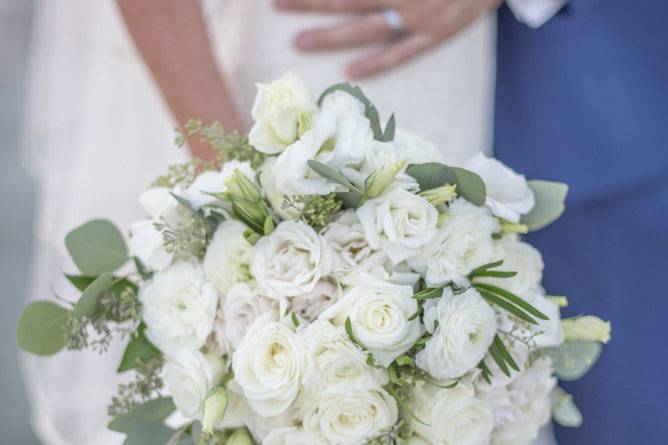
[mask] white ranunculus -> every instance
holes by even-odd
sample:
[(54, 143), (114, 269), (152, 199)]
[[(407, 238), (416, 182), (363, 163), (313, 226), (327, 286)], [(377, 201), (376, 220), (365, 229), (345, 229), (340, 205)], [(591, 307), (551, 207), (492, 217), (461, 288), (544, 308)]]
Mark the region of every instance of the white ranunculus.
[(506, 312), (501, 312), (499, 319), (499, 328), (505, 332), (515, 331), (517, 335), (527, 338), (531, 338), (534, 345), (539, 348), (551, 347), (560, 345), (564, 340), (564, 335), (561, 321), (559, 305), (545, 298), (543, 290), (539, 287), (535, 287), (528, 291), (519, 295), (523, 299), (547, 316), (549, 320), (545, 320), (534, 317), (538, 324), (536, 325), (530, 325), (526, 323), (519, 323)]
[(288, 72), (270, 84), (257, 84), (258, 92), (251, 113), (255, 123), (249, 133), (249, 141), (258, 151), (268, 154), (278, 154), (298, 139), (300, 130), (304, 132), (303, 123), (309, 123), (318, 109), (314, 94), (297, 76)]
[(156, 229), (153, 220), (140, 220), (130, 225), (130, 236), (128, 244), (130, 255), (138, 258), (145, 266), (154, 271), (159, 271), (167, 267), (172, 263), (174, 255), (165, 249), (162, 233)]
[(221, 223), (214, 234), (206, 252), (203, 264), (208, 278), (222, 294), (226, 294), (234, 284), (251, 281), (250, 269), (253, 257), (253, 246), (244, 238), (245, 225), (235, 220), (226, 220)]
[(218, 385), (224, 373), (225, 364), (222, 358), (196, 351), (182, 350), (173, 356), (168, 356), (163, 371), (163, 378), (177, 408), (182, 415), (187, 418), (195, 418), (201, 416), (203, 403), (211, 389)]
[(395, 186), (377, 198), (366, 201), (357, 211), (358, 217), (364, 229), (369, 245), (374, 249), (382, 249), (391, 260), (395, 264), (418, 255), (425, 246), (431, 242), (435, 235), (438, 212), (429, 202), (419, 196)]
[(422, 333), (419, 319), (409, 320), (407, 319), (417, 311), (417, 301), (412, 298), (413, 292), (413, 286), (395, 284), (381, 280), (369, 275), (366, 280), (347, 289), (339, 302), (321, 314), (321, 319), (328, 319), (338, 326), (343, 326), (349, 316), (354, 337), (369, 350), (379, 364), (386, 367), (397, 357), (406, 351), (412, 346)]
[(496, 260), (503, 260), (503, 265), (498, 268), (500, 269), (517, 272), (516, 276), (509, 278), (481, 278), (480, 281), (490, 283), (505, 289), (518, 295), (521, 295), (540, 285), (544, 266), (542, 257), (539, 251), (529, 244), (520, 240), (517, 236), (511, 235), (507, 235), (495, 243), (495, 253), (494, 255)]
[(305, 366), (305, 359), (304, 348), (300, 338), (286, 326), (277, 322), (270, 321), (269, 317), (265, 315), (256, 320), (249, 330), (253, 335), (246, 335), (233, 355), (233, 367), (235, 378), (250, 406), (259, 415), (265, 417), (277, 416), (287, 410), (297, 396), (302, 382)]
[(306, 349), (306, 358), (307, 364), (304, 382), (304, 387), (309, 394), (324, 392), (362, 391), (381, 387), (388, 382), (387, 374), (384, 369), (374, 368), (367, 363), (367, 354), (351, 341), (343, 328), (335, 326), (326, 321), (317, 320), (305, 328), (301, 333)]
[(310, 322), (318, 318), (321, 313), (335, 303), (340, 297), (342, 290), (341, 286), (335, 278), (330, 276), (324, 278), (317, 282), (312, 290), (291, 299), (289, 310), (295, 313), (299, 318)]
[(426, 327), (433, 335), (427, 342), (424, 349), (416, 355), (416, 365), (427, 372), (436, 379), (449, 379), (459, 377), (475, 367), (485, 355), (495, 336), (497, 327), (495, 311), (483, 299), (474, 288), (470, 288), (463, 293), (455, 294), (450, 287), (446, 287), (441, 298), (437, 302), (431, 299), (425, 306), (425, 312), (423, 320)]
[(317, 283), (331, 272), (333, 264), (332, 253), (325, 239), (314, 231), (311, 227), (301, 222), (289, 221), (284, 221), (268, 236), (261, 238), (255, 246), (255, 255), (252, 265), (252, 272), (260, 288), (264, 290), (271, 298), (292, 297), (304, 294), (313, 290)]
[(275, 429), (270, 432), (263, 441), (261, 445), (327, 445), (327, 442), (318, 437), (311, 434), (298, 427), (285, 427), (283, 428)]
[(551, 411), (551, 399), (550, 395), (556, 384), (556, 380), (552, 375), (552, 368), (550, 360), (546, 358), (541, 358), (516, 378), (507, 388), (503, 388), (490, 394), (490, 400), (495, 401), (495, 416), (497, 423), (492, 436), (492, 444), (501, 445), (527, 444), (537, 436), (540, 429), (550, 419)]
[(272, 320), (278, 320), (279, 313), (276, 302), (265, 297), (260, 294), (257, 289), (246, 283), (239, 283), (232, 286), (222, 300), (221, 306), (222, 310), (222, 322), (216, 330), (217, 338), (226, 340), (220, 343), (229, 344), (234, 350), (239, 346), (251, 325), (261, 316), (269, 314)]
[(203, 268), (199, 264), (184, 261), (178, 262), (154, 275), (152, 280), (140, 291), (140, 300), (142, 304), (142, 318), (147, 326), (146, 335), (154, 344), (164, 351), (169, 352), (182, 348), (196, 350), (203, 346), (212, 330), (215, 318), (218, 298), (215, 288), (206, 278)]
[(456, 199), (449, 207), (449, 216), (428, 245), (421, 251), (419, 256), (409, 260), (410, 265), (423, 275), (428, 286), (437, 286), (452, 282), (461, 287), (465, 286), (468, 282), (467, 275), (475, 268), (493, 261), (495, 252), (492, 234), (500, 229), (498, 221), (492, 217), (487, 208), (476, 206), (463, 199)]
[(414, 399), (411, 403), (418, 418), (431, 426), (425, 425), (416, 421), (412, 421), (412, 425), (416, 433), (425, 438), (435, 445), (488, 445), (494, 424), (494, 420), (491, 408), (487, 400), (476, 397), (473, 387), (469, 383), (460, 382), (456, 387), (449, 389), (438, 388), (425, 383), (416, 387)]
[(376, 389), (365, 391), (350, 391), (339, 393), (323, 393), (308, 406), (303, 421), (304, 429), (312, 434), (326, 439), (328, 443), (342, 445), (362, 445), (369, 439), (376, 437), (384, 430), (388, 429), (397, 421), (398, 411), (395, 400), (383, 389)]
[(364, 154), (368, 146), (374, 142), (368, 119), (364, 116), (364, 107), (360, 101), (345, 92), (338, 91), (326, 96), (322, 104), (320, 113), (316, 117), (311, 128), (300, 139), (279, 155), (272, 167), (277, 191), (286, 196), (301, 194), (327, 194), (336, 190), (341, 190), (340, 186), (316, 174), (308, 165), (308, 160), (313, 159), (326, 164), (336, 170), (351, 165), (359, 165), (364, 159)]
[(226, 181), (231, 178), (235, 170), (239, 169), (243, 173), (249, 178), (254, 178), (255, 174), (249, 162), (241, 162), (237, 160), (231, 160), (224, 163), (221, 170), (217, 171), (206, 171), (198, 175), (190, 186), (183, 192), (183, 197), (188, 200), (191, 204), (197, 208), (216, 202), (216, 199), (206, 193), (222, 193), (227, 191)]
[(517, 224), (521, 215), (528, 213), (534, 207), (534, 196), (524, 176), (517, 173), (496, 159), (488, 158), (483, 153), (478, 153), (467, 162), (466, 168), (478, 174), (483, 180), (486, 186), (486, 204), (496, 216)]

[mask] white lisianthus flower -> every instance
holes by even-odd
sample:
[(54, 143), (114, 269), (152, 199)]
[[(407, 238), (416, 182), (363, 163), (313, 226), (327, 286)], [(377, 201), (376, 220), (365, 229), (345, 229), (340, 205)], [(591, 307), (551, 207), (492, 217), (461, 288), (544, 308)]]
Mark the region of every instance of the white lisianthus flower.
[(430, 203), (421, 197), (395, 186), (377, 198), (366, 201), (357, 211), (358, 217), (364, 229), (369, 245), (374, 249), (382, 249), (395, 265), (419, 254), (422, 248), (431, 242), (435, 235), (438, 212)]
[(300, 338), (286, 326), (277, 322), (270, 321), (269, 317), (265, 315), (256, 320), (249, 330), (253, 335), (246, 335), (233, 355), (233, 367), (235, 379), (252, 409), (258, 414), (263, 417), (277, 416), (287, 410), (297, 396), (302, 382), (305, 366), (305, 359), (304, 348)]
[(301, 194), (326, 194), (341, 189), (340, 186), (316, 174), (308, 165), (308, 160), (314, 159), (331, 167), (337, 171), (346, 166), (360, 164), (364, 159), (364, 154), (367, 148), (374, 140), (368, 119), (364, 116), (364, 106), (360, 101), (345, 92), (337, 91), (326, 96), (322, 104), (320, 113), (316, 117), (310, 130), (303, 134), (300, 139), (279, 155), (272, 167), (277, 191), (286, 196)]
[[(504, 445), (525, 444), (536, 438), (541, 427), (547, 423), (551, 414), (551, 399), (550, 395), (556, 384), (556, 380), (552, 375), (552, 368), (550, 360), (544, 357), (534, 362), (532, 366), (519, 375), (508, 387), (491, 393), (490, 399), (497, 399), (495, 414), (497, 424), (493, 432), (492, 443), (496, 445)], [(498, 391), (507, 391), (506, 398)], [(508, 401), (512, 404), (509, 408)], [(500, 402), (505, 400), (505, 404)]]
[(421, 384), (416, 387), (414, 400), (411, 402), (417, 417), (429, 425), (412, 420), (414, 431), (422, 437), (427, 438), (430, 443), (437, 445), (488, 445), (494, 424), (494, 420), (491, 408), (487, 400), (476, 397), (473, 387), (469, 383), (460, 382), (456, 387), (449, 389), (438, 388), (428, 384)]
[(212, 330), (215, 318), (218, 296), (214, 287), (206, 278), (203, 268), (199, 264), (183, 261), (175, 264), (155, 274), (147, 286), (142, 289), (139, 297), (142, 304), (142, 318), (147, 325), (146, 334), (150, 341), (166, 353), (182, 348), (196, 350), (203, 346)]
[(172, 193), (180, 194), (181, 190), (173, 190), (163, 187), (154, 187), (147, 190), (140, 196), (139, 201), (141, 205), (147, 213), (152, 219), (156, 220), (171, 213), (180, 207), (180, 205), (176, 199), (172, 196)]
[(299, 318), (310, 322), (318, 318), (320, 314), (335, 303), (339, 298), (342, 292), (341, 286), (335, 278), (330, 276), (322, 279), (316, 283), (312, 290), (297, 296), (290, 301), (290, 311), (295, 313)]
[(226, 220), (221, 223), (214, 234), (206, 252), (203, 264), (208, 278), (223, 295), (227, 293), (231, 287), (238, 283), (251, 281), (250, 269), (253, 257), (253, 246), (244, 238), (245, 225), (235, 220)]
[(301, 428), (295, 427), (285, 427), (283, 428), (275, 429), (270, 432), (263, 441), (261, 445), (327, 445), (327, 442), (305, 431)]
[(398, 411), (395, 400), (383, 389), (376, 389), (367, 391), (349, 391), (341, 393), (328, 393), (322, 394), (309, 405), (303, 419), (304, 429), (312, 434), (326, 439), (327, 443), (343, 445), (353, 445), (364, 444), (366, 440), (376, 437), (384, 430), (388, 429), (397, 421)]
[(487, 192), (486, 203), (494, 215), (514, 223), (518, 223), (521, 215), (528, 213), (534, 206), (534, 196), (524, 176), (517, 173), (496, 159), (488, 158), (481, 152), (469, 159), (465, 167), (479, 175), (485, 183)]
[(435, 287), (452, 282), (461, 287), (465, 287), (468, 282), (467, 275), (475, 268), (488, 263), (494, 260), (495, 248), (492, 235), (500, 229), (498, 221), (492, 217), (487, 208), (476, 206), (463, 199), (456, 199), (449, 207), (449, 215), (444, 224), (437, 232), (432, 241), (420, 252), (419, 256), (409, 260), (409, 264), (417, 271), (423, 275), (428, 286)]
[(517, 236), (511, 235), (506, 235), (495, 243), (495, 252), (494, 257), (498, 260), (503, 260), (503, 265), (498, 268), (500, 269), (517, 272), (516, 276), (508, 278), (494, 278), (488, 277), (479, 279), (479, 281), (489, 283), (505, 289), (517, 295), (521, 295), (540, 285), (544, 268), (544, 264), (540, 252), (529, 244), (520, 240)]
[(259, 151), (266, 154), (277, 154), (296, 141), (305, 129), (303, 125), (308, 125), (318, 109), (314, 93), (296, 76), (289, 72), (270, 84), (257, 84), (258, 92), (251, 113), (255, 123), (249, 133), (249, 142)]
[(251, 325), (260, 317), (268, 313), (272, 320), (278, 320), (278, 308), (275, 301), (269, 299), (261, 295), (257, 289), (246, 283), (239, 283), (232, 286), (222, 300), (222, 322), (217, 328), (216, 333), (220, 343), (229, 344), (234, 350), (239, 346)]
[(154, 271), (159, 271), (167, 267), (172, 263), (174, 255), (165, 249), (162, 233), (156, 229), (153, 220), (140, 220), (130, 225), (130, 237), (128, 242), (129, 254), (138, 258), (145, 266)]
[(222, 193), (227, 191), (226, 181), (231, 178), (235, 170), (239, 170), (249, 178), (255, 178), (255, 173), (249, 162), (241, 162), (237, 160), (231, 160), (224, 163), (221, 170), (217, 171), (206, 171), (199, 174), (188, 188), (183, 192), (183, 197), (189, 201), (194, 207), (198, 208), (215, 202), (217, 199), (206, 193)]
[(332, 270), (333, 260), (331, 251), (325, 239), (305, 223), (292, 221), (284, 221), (268, 236), (261, 238), (255, 246), (255, 255), (252, 265), (252, 272), (260, 288), (264, 290), (271, 298), (288, 297), (294, 297), (311, 291), (322, 278), (327, 276)]
[(288, 207), (284, 208), (284, 204), (286, 196), (277, 189), (275, 173), (273, 167), (276, 162), (276, 157), (268, 157), (264, 162), (260, 170), (258, 177), (261, 186), (264, 191), (265, 195), (271, 206), (274, 212), (284, 219), (289, 220), (293, 220), (299, 218), (299, 212), (292, 207)]
[(186, 418), (195, 418), (201, 416), (204, 401), (209, 393), (220, 381), (224, 374), (225, 364), (222, 358), (196, 351), (182, 350), (173, 356), (168, 355), (163, 371), (163, 376), (168, 390), (179, 412)]
[(317, 320), (305, 328), (301, 334), (305, 344), (307, 364), (304, 382), (304, 387), (309, 394), (324, 392), (362, 391), (381, 387), (389, 382), (385, 369), (375, 368), (367, 364), (367, 355), (349, 339), (343, 327), (337, 327), (326, 321)]
[(437, 302), (431, 299), (425, 306), (424, 323), (427, 329), (433, 335), (427, 342), (424, 349), (416, 355), (416, 365), (427, 372), (436, 379), (449, 379), (459, 377), (475, 367), (485, 355), (495, 336), (497, 327), (495, 311), (484, 300), (473, 287), (460, 294), (455, 294), (450, 287), (446, 287), (441, 298)]
[(431, 162), (436, 162), (444, 164), (448, 164), (444, 150), (439, 149), (434, 143), (418, 135), (400, 128), (397, 128), (395, 135), (394, 143), (397, 148), (398, 157), (406, 160), (408, 164), (415, 164)]
[(360, 279), (360, 283), (347, 289), (339, 302), (321, 314), (321, 319), (330, 320), (338, 326), (343, 326), (349, 317), (354, 336), (362, 345), (368, 349), (379, 364), (386, 367), (397, 357), (406, 351), (412, 346), (422, 333), (419, 319), (408, 320), (417, 310), (417, 301), (412, 298), (413, 292), (412, 286), (394, 284), (380, 280), (372, 276), (367, 276), (365, 280)]

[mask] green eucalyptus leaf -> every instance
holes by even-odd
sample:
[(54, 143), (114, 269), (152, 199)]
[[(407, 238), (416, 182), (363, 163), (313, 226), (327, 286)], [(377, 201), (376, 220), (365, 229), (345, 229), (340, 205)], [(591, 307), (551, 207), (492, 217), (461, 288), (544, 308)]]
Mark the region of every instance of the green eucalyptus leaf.
[(143, 323), (138, 326), (136, 335), (130, 340), (125, 350), (118, 368), (117, 372), (121, 373), (135, 368), (141, 363), (145, 363), (160, 355), (161, 353), (147, 338), (144, 333), (145, 329), (145, 325)]
[(342, 208), (357, 208), (360, 204), (364, 196), (362, 193), (355, 191), (349, 192), (341, 192), (336, 194), (337, 198), (342, 202)]
[(568, 191), (568, 185), (563, 183), (557, 182), (538, 180), (532, 180), (527, 182), (534, 194), (535, 204), (531, 211), (522, 217), (520, 222), (528, 227), (530, 231), (538, 230), (550, 224), (559, 218), (565, 209), (565, 201)]
[(586, 374), (596, 362), (599, 358), (602, 350), (602, 346), (599, 342), (577, 341), (566, 341), (559, 346), (554, 348), (548, 348), (544, 350), (552, 359), (556, 376), (561, 380), (566, 381), (571, 381), (578, 380)]
[(98, 306), (98, 299), (101, 294), (109, 290), (114, 285), (115, 281), (114, 277), (110, 272), (106, 272), (97, 277), (83, 292), (79, 300), (74, 307), (74, 312), (79, 316), (91, 316), (95, 314)]
[(72, 285), (76, 287), (80, 291), (84, 291), (96, 278), (95, 276), (77, 275), (73, 275), (65, 274), (65, 276)]
[(37, 301), (28, 305), (24, 310), (19, 320), (17, 330), (17, 344), (22, 350), (39, 355), (51, 355), (56, 353), (65, 347), (66, 343), (66, 324), (71, 311), (49, 301)]
[(125, 263), (128, 258), (127, 246), (121, 233), (115, 225), (107, 220), (93, 220), (71, 231), (65, 238), (65, 244), (75, 264), (84, 275), (97, 276), (106, 272), (113, 272)]
[[(318, 100), (318, 104), (320, 107), (326, 96), (337, 91), (342, 91), (351, 95), (360, 101), (363, 105), (365, 109), (365, 117), (369, 118), (370, 125), (374, 135), (374, 139), (381, 141), (384, 141), (384, 135), (381, 129), (379, 114), (376, 108), (364, 94), (360, 88), (344, 81), (343, 83), (333, 85), (326, 89), (320, 96)], [(388, 121), (388, 126), (391, 124)]]
[(396, 126), (396, 122), (394, 114), (392, 114), (390, 118), (389, 118), (382, 136), (382, 141), (386, 142), (393, 141), (395, 136)]
[(562, 388), (557, 387), (552, 391), (552, 415), (554, 420), (562, 426), (567, 427), (577, 427), (581, 426), (583, 421), (582, 414), (573, 401), (572, 396), (561, 389)]
[[(145, 424), (153, 422), (160, 423), (172, 413), (175, 409), (175, 405), (170, 397), (161, 397), (144, 403), (131, 409), (127, 413), (112, 419), (108, 426), (109, 430), (125, 433), (130, 433)], [(165, 441), (169, 439), (171, 433)]]
[(485, 202), (486, 196), (486, 188), (484, 183), (480, 176), (473, 172), (457, 167), (452, 167), (439, 163), (431, 162), (420, 164), (412, 164), (407, 167), (406, 173), (416, 179), (420, 186), (421, 191), (429, 190), (435, 188), (448, 184), (456, 185), (456, 190), (457, 194), (472, 203), (478, 206), (482, 206)]
[[(168, 443), (171, 440), (175, 433), (172, 429), (168, 427), (161, 422), (157, 421), (149, 421), (145, 422), (139, 423), (130, 431), (126, 432), (127, 435), (122, 445), (160, 445)], [(179, 444), (184, 444), (189, 442), (176, 442)]]
[(322, 177), (328, 179), (345, 187), (350, 191), (362, 192), (354, 185), (343, 175), (339, 172), (327, 165), (314, 160), (308, 160), (309, 167)]

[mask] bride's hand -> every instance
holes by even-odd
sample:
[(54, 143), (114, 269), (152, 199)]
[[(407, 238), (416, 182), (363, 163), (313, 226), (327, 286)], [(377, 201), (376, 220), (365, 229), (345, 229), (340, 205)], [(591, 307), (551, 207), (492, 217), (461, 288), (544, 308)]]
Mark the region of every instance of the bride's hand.
[(361, 78), (375, 75), (406, 62), (413, 57), (445, 41), (465, 28), (481, 16), (501, 4), (503, 0), (275, 0), (276, 6), (284, 10), (339, 14), (354, 13), (358, 16), (342, 24), (330, 27), (303, 31), (296, 36), (297, 49), (307, 52), (333, 50), (364, 46), (392, 40), (389, 45), (362, 58), (349, 63), (346, 70), (350, 78)]

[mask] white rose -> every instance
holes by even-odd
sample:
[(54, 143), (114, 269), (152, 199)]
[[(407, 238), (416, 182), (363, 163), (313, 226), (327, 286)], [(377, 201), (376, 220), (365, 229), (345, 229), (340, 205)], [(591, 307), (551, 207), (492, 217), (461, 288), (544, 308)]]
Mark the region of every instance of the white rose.
[(417, 310), (417, 301), (412, 298), (413, 292), (412, 286), (399, 285), (383, 281), (369, 275), (363, 284), (358, 284), (347, 289), (339, 302), (321, 314), (321, 319), (329, 319), (338, 326), (344, 326), (346, 318), (350, 318), (352, 330), (356, 339), (369, 350), (379, 364), (386, 367), (397, 357), (409, 349), (422, 334), (419, 319), (408, 320)]
[(514, 223), (518, 223), (521, 215), (528, 213), (534, 207), (534, 196), (524, 176), (518, 174), (498, 160), (486, 157), (482, 153), (478, 153), (467, 162), (466, 168), (478, 174), (483, 180), (486, 186), (486, 204), (491, 210), (494, 215)]
[(269, 321), (269, 317), (265, 315), (257, 320), (249, 329), (252, 335), (246, 335), (233, 355), (233, 367), (235, 379), (252, 409), (261, 416), (265, 417), (276, 416), (287, 410), (297, 396), (302, 381), (305, 365), (304, 348), (298, 336), (287, 327), (277, 322)]
[(325, 239), (314, 231), (311, 227), (301, 222), (284, 221), (268, 236), (261, 238), (255, 246), (255, 255), (252, 265), (252, 272), (256, 279), (259, 286), (273, 298), (297, 296), (311, 291), (319, 281), (330, 273), (333, 265), (332, 253)]
[(303, 419), (304, 429), (312, 434), (325, 438), (329, 443), (343, 445), (362, 445), (369, 439), (377, 436), (383, 431), (394, 425), (397, 420), (398, 412), (395, 400), (382, 388), (368, 391), (351, 391), (343, 393), (325, 393), (309, 407)]
[(222, 302), (222, 322), (219, 327), (221, 332), (217, 332), (217, 337), (227, 340), (221, 343), (229, 344), (234, 349), (239, 346), (251, 325), (261, 316), (266, 314), (270, 314), (272, 320), (277, 320), (279, 315), (277, 306), (275, 302), (260, 295), (257, 290), (246, 283), (238, 283), (231, 287)]
[(482, 298), (474, 288), (470, 288), (463, 293), (455, 294), (450, 287), (446, 287), (439, 301), (430, 300), (425, 306), (425, 313), (423, 319), (426, 329), (434, 335), (427, 341), (424, 349), (416, 355), (416, 365), (427, 372), (433, 377), (439, 379), (458, 378), (476, 366), (485, 355), (495, 336), (497, 327), (495, 311)]
[(250, 268), (253, 256), (253, 246), (242, 236), (246, 228), (243, 224), (235, 220), (226, 220), (221, 223), (214, 234), (206, 252), (203, 264), (208, 278), (220, 293), (226, 294), (234, 284), (251, 281)]
[[(547, 423), (551, 414), (551, 399), (550, 395), (556, 384), (556, 380), (552, 375), (552, 368), (550, 360), (546, 358), (540, 358), (532, 366), (522, 373), (507, 387), (499, 391), (507, 391), (505, 404), (498, 403), (495, 411), (497, 422), (492, 439), (492, 443), (498, 445), (504, 445), (525, 444), (536, 438), (541, 427)], [(503, 401), (503, 394), (498, 391), (492, 393), (490, 397)], [(497, 411), (503, 413), (498, 415)]]
[(215, 202), (217, 199), (206, 193), (222, 193), (227, 191), (226, 181), (233, 175), (234, 171), (238, 169), (249, 178), (254, 178), (255, 174), (249, 162), (241, 162), (237, 160), (231, 160), (224, 163), (220, 171), (206, 171), (198, 175), (190, 186), (183, 192), (183, 197), (189, 201), (194, 207), (198, 208)]
[(317, 319), (320, 314), (335, 303), (339, 298), (342, 290), (340, 285), (336, 279), (332, 277), (325, 277), (316, 283), (312, 290), (291, 299), (290, 306), (290, 311), (293, 312), (303, 320), (310, 321)]
[(421, 252), (419, 256), (410, 260), (409, 264), (416, 270), (422, 273), (428, 286), (433, 287), (453, 282), (458, 286), (463, 287), (468, 284), (467, 275), (475, 268), (493, 261), (495, 251), (492, 235), (500, 229), (498, 221), (490, 215), (489, 210), (484, 207), (478, 207), (463, 199), (456, 199), (449, 207), (449, 215), (442, 228), (438, 230), (432, 241)]
[(323, 234), (324, 238), (328, 241), (334, 253), (334, 272), (338, 277), (343, 278), (347, 275), (358, 270), (361, 263), (368, 259), (373, 255), (377, 255), (379, 251), (372, 249), (369, 245), (365, 235), (364, 230), (355, 212), (351, 210), (342, 213), (337, 220), (334, 221), (328, 226)]
[(377, 388), (387, 384), (388, 380), (386, 370), (372, 367), (367, 362), (367, 355), (349, 339), (343, 328), (337, 327), (326, 321), (317, 320), (305, 328), (301, 333), (306, 349), (306, 358), (307, 364), (304, 382), (304, 386), (309, 393), (325, 392), (360, 391)]
[(435, 235), (438, 212), (429, 202), (419, 196), (395, 186), (377, 198), (366, 201), (361, 207), (357, 209), (357, 214), (365, 232), (369, 245), (374, 249), (382, 249), (391, 260), (395, 264), (418, 255), (425, 246), (431, 242)]
[(136, 257), (148, 268), (154, 271), (159, 271), (165, 268), (171, 264), (173, 260), (173, 253), (168, 252), (165, 248), (162, 233), (155, 228), (153, 220), (140, 220), (130, 225), (130, 236), (128, 244), (130, 255)]
[(304, 85), (301, 79), (289, 72), (270, 84), (257, 84), (258, 92), (251, 113), (255, 123), (249, 133), (249, 141), (258, 151), (268, 154), (278, 154), (298, 139), (300, 130), (304, 130), (299, 122), (310, 122), (318, 108), (313, 92)]
[(163, 376), (168, 390), (179, 412), (186, 418), (193, 418), (201, 416), (203, 403), (211, 389), (218, 385), (224, 373), (225, 365), (222, 358), (196, 351), (183, 350), (172, 356), (168, 356), (163, 369)]
[(305, 431), (301, 428), (295, 427), (285, 427), (283, 428), (275, 429), (270, 432), (262, 442), (262, 445), (327, 445), (327, 442)]
[(555, 303), (545, 298), (542, 288), (538, 287), (533, 288), (519, 296), (547, 316), (549, 320), (545, 320), (534, 317), (538, 324), (536, 325), (530, 325), (526, 323), (518, 323), (516, 319), (510, 317), (508, 313), (504, 311), (500, 313), (499, 322), (499, 328), (504, 331), (509, 332), (514, 331), (518, 335), (531, 340), (532, 344), (539, 348), (551, 347), (560, 345), (564, 340), (564, 335), (562, 326), (559, 306)]
[(494, 423), (494, 419), (489, 403), (484, 399), (476, 397), (473, 387), (469, 384), (461, 382), (456, 387), (449, 389), (436, 388), (432, 385), (426, 384), (416, 387), (415, 394), (415, 399), (412, 403), (417, 417), (432, 426), (428, 426), (416, 421), (411, 422), (414, 429), (420, 436), (428, 439), (434, 445), (488, 445)]
[(518, 236), (507, 235), (495, 243), (495, 252), (494, 257), (498, 260), (503, 260), (503, 265), (498, 268), (500, 269), (517, 272), (516, 276), (508, 278), (481, 278), (479, 281), (490, 283), (507, 290), (517, 295), (521, 295), (540, 285), (544, 266), (540, 252), (528, 243), (519, 240)]
[(164, 351), (169, 352), (182, 348), (196, 350), (203, 346), (212, 331), (216, 313), (218, 297), (213, 285), (206, 280), (203, 268), (198, 264), (191, 262), (178, 262), (155, 274), (152, 279), (140, 294), (140, 300), (142, 304), (142, 317), (147, 326), (146, 335), (154, 344)]
[(370, 144), (374, 141), (368, 120), (364, 114), (364, 107), (360, 101), (345, 92), (338, 91), (326, 96), (321, 107), (321, 111), (315, 118), (312, 128), (304, 134), (300, 139), (279, 155), (272, 167), (277, 191), (288, 196), (300, 194), (327, 194), (336, 190), (341, 190), (340, 186), (316, 174), (308, 165), (308, 160), (314, 159), (328, 165), (337, 171), (346, 166), (360, 164), (364, 159), (364, 154)]

